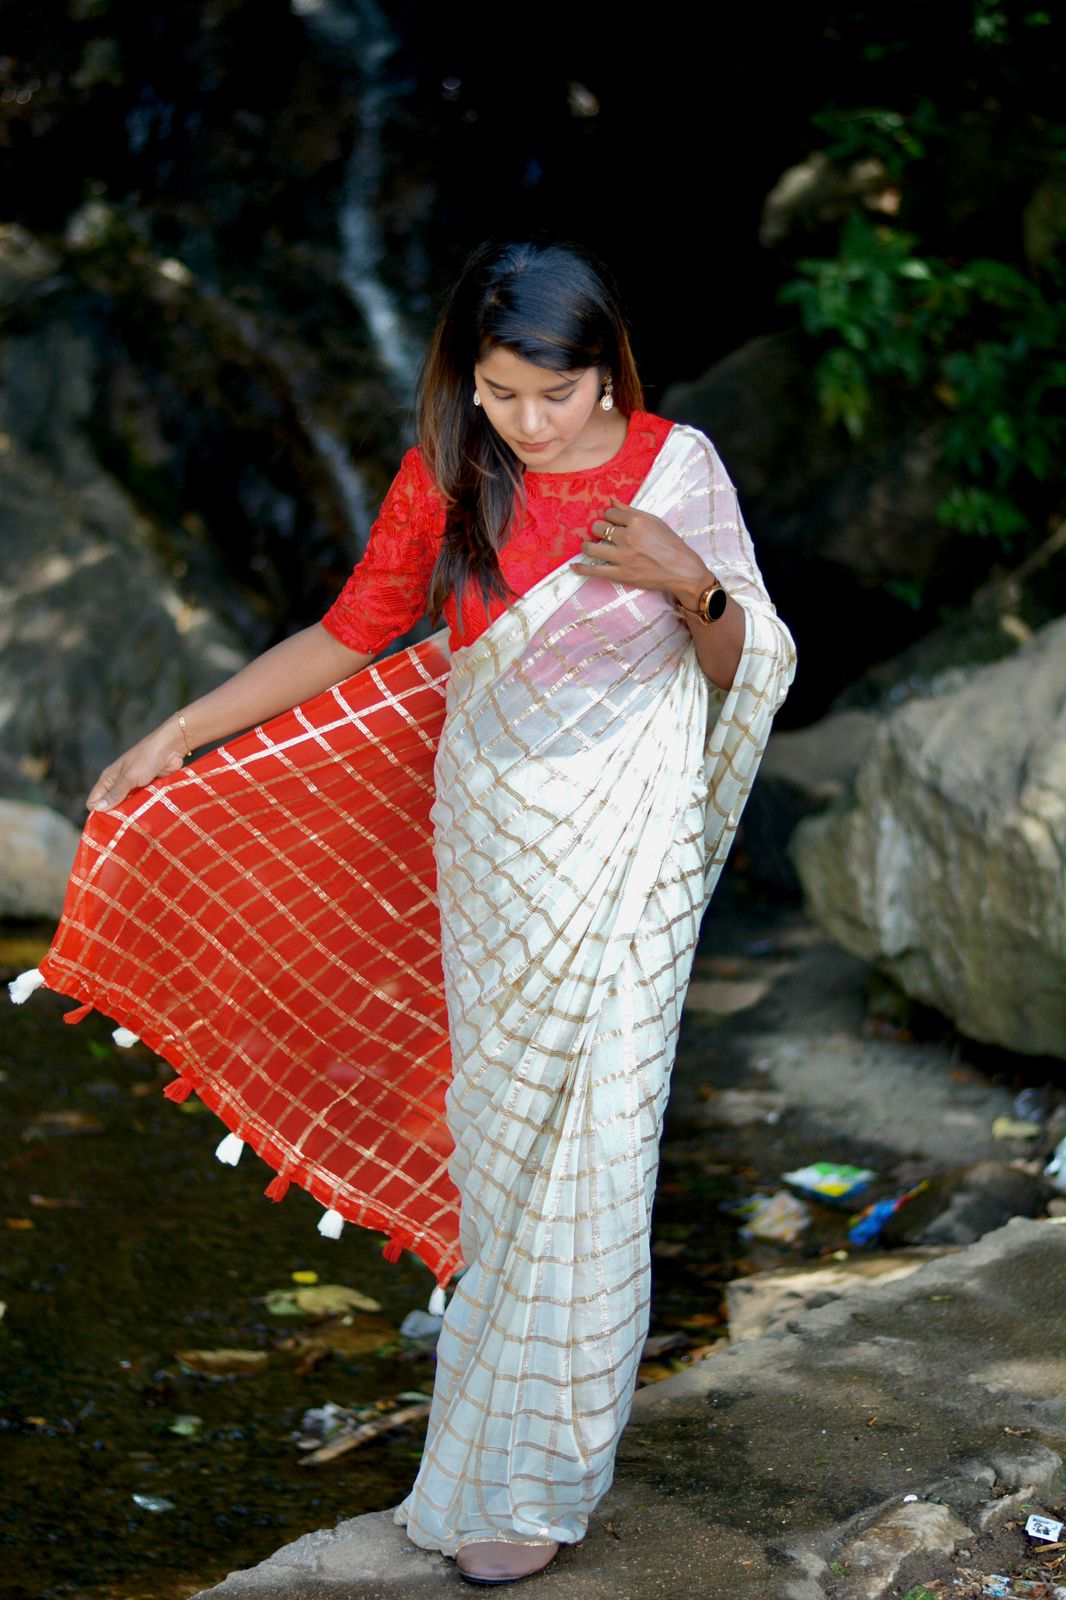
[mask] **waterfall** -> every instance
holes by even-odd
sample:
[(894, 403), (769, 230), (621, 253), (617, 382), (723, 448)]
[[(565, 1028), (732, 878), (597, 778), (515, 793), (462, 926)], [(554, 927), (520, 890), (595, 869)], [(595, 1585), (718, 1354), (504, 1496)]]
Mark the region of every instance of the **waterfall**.
[(365, 322), (376, 354), (402, 401), (410, 400), (421, 351), (411, 336), (396, 298), (380, 272), (387, 253), (376, 209), (384, 172), (383, 131), (390, 103), (402, 86), (390, 80), (386, 68), (398, 45), (382, 8), (373, 0), (289, 0), (293, 8), (330, 47), (349, 62), (357, 88), (359, 132), (349, 158), (337, 217), (341, 250), (340, 279)]
[(299, 395), (294, 389), (294, 395), (303, 424), (319, 455), (329, 468), (344, 505), (348, 523), (354, 537), (355, 550), (360, 554), (365, 548), (370, 524), (372, 520), (361, 473), (354, 463), (343, 440), (312, 413), (309, 406), (300, 403)]
[(283, 377), (300, 423), (332, 478), (343, 505), (351, 536), (351, 554), (360, 555), (365, 549), (372, 518), (362, 475), (342, 438), (317, 414), (309, 394), (309, 385), (297, 353), (276, 337), (265, 337), (252, 315), (207, 284), (201, 284), (200, 291), (218, 315), (236, 329), (243, 344)]

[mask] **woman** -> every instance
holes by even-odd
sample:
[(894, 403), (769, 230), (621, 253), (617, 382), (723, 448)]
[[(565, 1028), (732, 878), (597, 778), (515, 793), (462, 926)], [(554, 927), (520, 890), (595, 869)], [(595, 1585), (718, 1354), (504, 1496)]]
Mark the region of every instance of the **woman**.
[[(430, 1261), (442, 1283), (465, 1264), (444, 1318), (426, 1448), (413, 1490), (394, 1514), (416, 1544), (452, 1556), (470, 1582), (502, 1583), (533, 1574), (582, 1534), (611, 1477), (649, 1319), (649, 1224), (669, 1075), (697, 931), (795, 663), (791, 639), (766, 595), (730, 481), (706, 438), (646, 413), (618, 302), (601, 268), (575, 246), (524, 244), (482, 247), (465, 268), (429, 349), (421, 387), (419, 447), (404, 458), (362, 560), (322, 621), (287, 639), (154, 731), (100, 774), (57, 942), (36, 976), (121, 1020), (180, 1068), (175, 1099), (195, 1088), (232, 1129), (218, 1153), (230, 1160), (246, 1140), (278, 1170), (273, 1197), (294, 1177), (329, 1206), (322, 1230), (336, 1233), (343, 1217), (381, 1227)], [(450, 625), (451, 665), (440, 638), (363, 671), (427, 609)], [(187, 754), (258, 720), (263, 725), (179, 773)], [(333, 918), (351, 935), (339, 957)]]

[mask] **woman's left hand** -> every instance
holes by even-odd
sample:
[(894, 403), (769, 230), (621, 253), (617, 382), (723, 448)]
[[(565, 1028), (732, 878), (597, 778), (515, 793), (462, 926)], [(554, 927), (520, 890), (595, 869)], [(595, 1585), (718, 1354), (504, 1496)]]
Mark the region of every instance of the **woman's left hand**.
[(641, 588), (659, 590), (682, 601), (694, 610), (700, 594), (713, 580), (713, 575), (696, 553), (659, 517), (613, 499), (602, 515), (590, 525), (591, 538), (582, 544), (582, 555), (595, 561), (593, 566), (575, 562), (573, 570), (590, 577), (596, 576)]

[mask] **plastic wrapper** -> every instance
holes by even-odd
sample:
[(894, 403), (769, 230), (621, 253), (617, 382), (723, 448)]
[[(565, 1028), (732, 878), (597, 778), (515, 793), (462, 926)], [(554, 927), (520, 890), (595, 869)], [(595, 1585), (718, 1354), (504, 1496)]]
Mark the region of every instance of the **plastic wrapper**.
[(846, 1204), (863, 1192), (877, 1176), (874, 1171), (845, 1164), (829, 1162), (816, 1162), (782, 1175), (784, 1181), (812, 1197), (833, 1203)]

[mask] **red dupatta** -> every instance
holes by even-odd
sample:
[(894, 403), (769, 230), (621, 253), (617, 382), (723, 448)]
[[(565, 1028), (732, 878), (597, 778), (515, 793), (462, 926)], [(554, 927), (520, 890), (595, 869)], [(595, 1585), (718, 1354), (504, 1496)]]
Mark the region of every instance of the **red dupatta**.
[(441, 636), (390, 657), (130, 794), (114, 808), (90, 813), (75, 860), (58, 930), (38, 973), (15, 980), (13, 999), (41, 982), (83, 1003), (64, 1020), (74, 1022), (96, 1007), (163, 1057), (180, 1074), (163, 1092), (178, 1101), (195, 1091), (231, 1132), (217, 1153), (234, 1162), (246, 1141), (277, 1173), (265, 1193), (276, 1200), (296, 1181), (329, 1209), (319, 1229), (336, 1237), (344, 1220), (388, 1233), (388, 1258), (410, 1247), (443, 1284), (460, 1265), (457, 1194), (446, 1170), (452, 1144), (444, 1119), (444, 1096), (451, 1070), (431, 829), (434, 758), (443, 723), (449, 659)]

